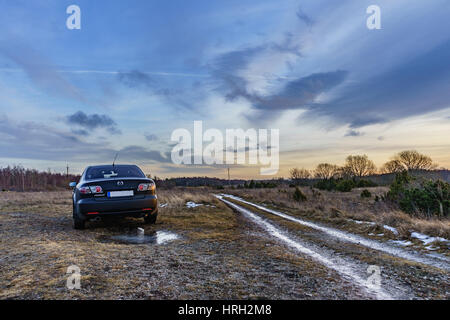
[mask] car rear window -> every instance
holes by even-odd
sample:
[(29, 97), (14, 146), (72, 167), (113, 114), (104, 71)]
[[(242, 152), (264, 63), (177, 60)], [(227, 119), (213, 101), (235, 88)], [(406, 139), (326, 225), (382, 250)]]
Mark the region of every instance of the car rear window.
[(116, 165), (114, 166), (111, 165), (107, 166), (92, 167), (87, 169), (85, 176), (85, 180), (101, 179), (128, 178), (144, 178), (145, 176), (143, 172), (136, 166), (124, 165)]

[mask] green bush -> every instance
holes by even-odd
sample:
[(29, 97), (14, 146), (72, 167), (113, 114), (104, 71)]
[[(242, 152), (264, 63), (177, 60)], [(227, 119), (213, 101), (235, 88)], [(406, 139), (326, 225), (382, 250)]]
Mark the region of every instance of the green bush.
[(365, 189), (361, 192), (361, 195), (359, 195), (363, 198), (370, 198), (372, 195), (369, 190)]
[(397, 174), (387, 194), (387, 198), (392, 201), (398, 203), (401, 209), (409, 214), (420, 213), (429, 216), (437, 215), (442, 216), (448, 216), (450, 209), (450, 184), (441, 180), (428, 180), (418, 177), (413, 177), (405, 171), (404, 172)]
[(342, 180), (338, 182), (336, 186), (336, 190), (342, 192), (350, 192), (355, 186), (354, 182), (351, 180)]
[(297, 202), (302, 202), (307, 200), (307, 198), (297, 186), (296, 188), (293, 195), (294, 200), (299, 201)]
[(335, 190), (337, 184), (335, 179), (325, 179), (319, 181), (314, 184), (314, 187), (321, 190), (325, 190), (330, 191)]

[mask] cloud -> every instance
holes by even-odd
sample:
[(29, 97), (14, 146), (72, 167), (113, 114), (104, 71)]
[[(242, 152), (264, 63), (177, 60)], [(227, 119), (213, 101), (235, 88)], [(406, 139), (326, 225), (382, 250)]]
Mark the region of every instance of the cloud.
[(140, 146), (128, 146), (124, 148), (119, 151), (119, 159), (125, 159), (131, 161), (136, 161), (136, 159), (143, 160), (150, 160), (154, 162), (161, 163), (170, 163), (172, 162), (170, 157), (165, 156), (162, 155), (160, 151), (148, 150)]
[(248, 82), (245, 78), (238, 74), (239, 71), (244, 69), (254, 57), (266, 49), (266, 46), (257, 46), (229, 52), (218, 56), (212, 64), (212, 76), (215, 78), (220, 80), (219, 91), (225, 92), (225, 97), (229, 100), (233, 100), (238, 97), (247, 95), (246, 88)]
[(74, 125), (79, 126), (85, 129), (105, 128), (112, 134), (121, 134), (121, 131), (117, 127), (117, 125), (113, 119), (106, 115), (92, 114), (88, 115), (81, 111), (75, 113), (66, 117), (66, 122), (70, 125)]
[(301, 6), (297, 11), (296, 14), (296, 15), (298, 18), (300, 20), (305, 23), (308, 27), (312, 27), (314, 23), (314, 20), (302, 10)]
[[(316, 103), (318, 96), (336, 87), (345, 81), (350, 72), (343, 70), (337, 70), (326, 72), (313, 73), (303, 77), (293, 78), (274, 77), (262, 71), (256, 74), (248, 74), (248, 69), (254, 61), (262, 57), (269, 57), (271, 61), (276, 60), (284, 61), (285, 65), (289, 66), (291, 57), (301, 57), (299, 46), (293, 40), (292, 34), (286, 33), (283, 41), (276, 43), (275, 42), (228, 52), (217, 57), (212, 65), (212, 76), (221, 81), (217, 89), (222, 93), (229, 102), (242, 97), (252, 103), (252, 108), (249, 113), (243, 115), (251, 122), (258, 122), (276, 118), (281, 115), (283, 111), (294, 109), (311, 109)], [(267, 93), (250, 84), (260, 81), (265, 87), (280, 88), (274, 92)]]
[(146, 139), (146, 140), (150, 141), (154, 141), (158, 140), (158, 136), (154, 134), (146, 134), (144, 135)]
[(447, 87), (450, 80), (450, 72), (446, 57), (450, 56), (450, 40), (413, 59), (400, 63), (394, 68), (363, 80), (350, 82), (343, 86), (333, 99), (324, 103), (314, 105), (307, 114), (301, 115), (306, 119), (314, 119), (318, 116), (326, 116), (337, 124), (348, 124), (354, 129), (373, 124), (382, 123), (448, 108), (450, 99), (450, 91)]
[[(193, 104), (198, 102), (198, 96), (196, 99), (192, 99), (191, 95), (193, 95), (192, 90), (187, 90), (188, 84), (196, 80), (192, 80), (202, 76), (197, 74), (189, 74), (154, 72), (145, 72), (138, 70), (134, 70), (129, 72), (117, 72), (117, 78), (119, 82), (128, 88), (136, 90), (140, 90), (149, 95), (153, 95), (162, 98), (164, 102), (168, 103), (173, 107), (177, 109), (181, 109), (185, 111), (194, 109)], [(190, 101), (196, 101), (191, 104)]]
[(156, 83), (156, 81), (151, 77), (149, 75), (138, 70), (133, 70), (129, 72), (119, 72), (117, 76), (119, 81), (125, 85), (131, 88), (144, 87), (153, 87)]
[[(253, 90), (249, 90), (249, 87), (255, 87), (254, 82), (259, 82), (267, 84), (279, 80), (279, 77), (275, 74), (281, 69), (289, 68), (289, 63), (294, 59), (300, 56), (300, 50), (299, 46), (294, 40), (292, 33), (286, 31), (280, 41), (267, 41), (259, 45), (246, 47), (241, 49), (229, 51), (214, 58), (210, 65), (212, 78), (220, 81), (217, 90), (224, 94), (227, 100), (231, 101), (239, 97), (250, 98)], [(265, 63), (270, 60), (270, 64)], [(251, 65), (256, 61), (256, 65)]]
[(345, 134), (346, 138), (347, 136), (354, 137), (362, 136), (365, 134), (359, 131), (354, 130), (350, 130)]
[(81, 129), (73, 129), (70, 131), (74, 134), (82, 136), (87, 136), (89, 134), (87, 130)]
[(118, 151), (120, 161), (125, 161), (133, 163), (140, 162), (167, 163), (172, 162), (167, 153), (163, 154), (155, 150), (151, 150), (138, 146), (127, 146), (120, 149), (111, 148), (106, 141), (99, 143), (86, 142), (76, 135), (47, 126), (39, 123), (31, 122), (13, 122), (4, 116), (0, 118), (0, 134), (3, 138), (0, 142), (0, 149), (4, 158), (15, 158), (45, 160), (58, 161), (74, 161), (93, 162), (98, 163), (103, 162), (110, 163)]
[(346, 71), (339, 70), (325, 73), (317, 73), (288, 82), (285, 86), (279, 93), (263, 97), (255, 95), (250, 98), (253, 103), (254, 101), (254, 108), (264, 110), (268, 109), (273, 111), (276, 110), (301, 109), (306, 108), (314, 104), (316, 98), (321, 94), (326, 92), (342, 83), (347, 76), (348, 72)]

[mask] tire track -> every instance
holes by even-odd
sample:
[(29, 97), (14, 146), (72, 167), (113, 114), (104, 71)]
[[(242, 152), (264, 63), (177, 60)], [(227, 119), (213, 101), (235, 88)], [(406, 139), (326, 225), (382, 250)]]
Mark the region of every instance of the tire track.
[(325, 233), (335, 238), (348, 242), (357, 244), (379, 251), (381, 251), (400, 258), (438, 268), (446, 271), (450, 271), (450, 266), (448, 260), (444, 257), (437, 258), (431, 256), (427, 257), (407, 251), (401, 248), (396, 247), (383, 243), (356, 235), (343, 231), (328, 227), (326, 227), (307, 221), (289, 215), (245, 200), (239, 197), (233, 196), (235, 195), (222, 194), (222, 196), (230, 198), (237, 201), (254, 207), (261, 210), (288, 220), (311, 228)]
[(394, 298), (378, 286), (372, 284), (367, 280), (358, 275), (357, 269), (360, 269), (356, 266), (344, 261), (335, 262), (321, 254), (301, 244), (297, 241), (291, 238), (288, 234), (254, 213), (225, 199), (221, 195), (216, 195), (216, 197), (235, 210), (242, 213), (249, 218), (255, 223), (264, 229), (272, 236), (280, 240), (290, 247), (301, 253), (308, 255), (313, 259), (329, 268), (334, 270), (360, 287), (365, 290), (368, 295), (373, 295), (378, 299), (389, 300)]

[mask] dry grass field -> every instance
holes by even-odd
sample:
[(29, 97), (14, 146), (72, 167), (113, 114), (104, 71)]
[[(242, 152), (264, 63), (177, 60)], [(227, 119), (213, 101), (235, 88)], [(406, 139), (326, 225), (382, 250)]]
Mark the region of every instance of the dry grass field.
[[(73, 230), (72, 225), (72, 213), (71, 192), (0, 192), (0, 299), (262, 299), (374, 299), (349, 279), (306, 255), (296, 253), (272, 237), (241, 214), (232, 210), (213, 195), (218, 191), (206, 188), (176, 188), (171, 190), (158, 190), (159, 214), (156, 225), (143, 225), (143, 219), (130, 218), (88, 222), (86, 230)], [(263, 189), (234, 191), (239, 196), (298, 215), (342, 228), (353, 228), (354, 232), (367, 233), (363, 226), (349, 224), (348, 219), (370, 220), (395, 226), (401, 230), (413, 227), (421, 231), (448, 237), (449, 227), (447, 221), (424, 221), (410, 218), (399, 212), (390, 212), (388, 207), (370, 200), (361, 200), (357, 192), (346, 194), (329, 194), (325, 192), (314, 196), (309, 189), (303, 190), (309, 200), (304, 203), (293, 203), (289, 193), (293, 190)], [(440, 270), (428, 268), (356, 246), (316, 239), (311, 231), (262, 214), (266, 219), (308, 241), (315, 241), (352, 259), (365, 272), (368, 263), (382, 265), (386, 273), (386, 282), (400, 281), (405, 297), (440, 299), (448, 297), (448, 275)], [(157, 238), (165, 231), (177, 236), (165, 243), (154, 242), (133, 244), (113, 240), (118, 237), (135, 235), (138, 227), (144, 228), (147, 236)], [(67, 267), (77, 265), (81, 271), (81, 289), (70, 290), (66, 287)], [(190, 208), (185, 204), (190, 201), (202, 205)]]

